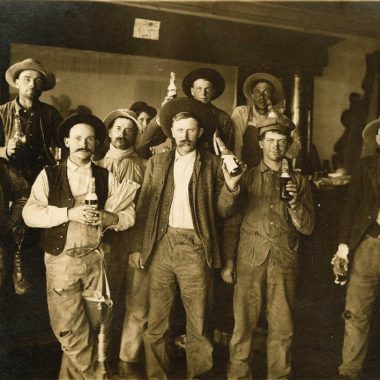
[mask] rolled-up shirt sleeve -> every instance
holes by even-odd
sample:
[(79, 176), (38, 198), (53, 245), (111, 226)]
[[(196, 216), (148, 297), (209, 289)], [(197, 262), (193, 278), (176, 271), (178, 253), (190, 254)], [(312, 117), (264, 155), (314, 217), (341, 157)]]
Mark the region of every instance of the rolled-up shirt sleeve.
[(27, 226), (34, 228), (50, 228), (68, 222), (67, 207), (62, 208), (54, 206), (48, 205), (48, 201), (49, 187), (47, 175), (45, 170), (42, 170), (35, 181), (32, 187), (30, 196), (23, 210), (22, 215)]
[[(118, 224), (112, 228), (116, 231), (122, 231), (127, 229), (133, 226), (135, 222), (136, 215), (135, 210), (135, 203), (132, 201), (128, 206), (121, 210), (115, 213), (119, 216)], [(118, 192), (120, 185), (116, 178), (114, 177), (112, 173), (109, 173), (108, 182), (108, 189), (109, 187), (108, 197), (110, 197)]]

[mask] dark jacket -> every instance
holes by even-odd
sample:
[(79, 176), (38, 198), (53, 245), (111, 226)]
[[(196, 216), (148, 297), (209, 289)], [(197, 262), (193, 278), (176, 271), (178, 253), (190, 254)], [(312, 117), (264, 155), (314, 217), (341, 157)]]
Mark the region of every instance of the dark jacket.
[(348, 245), (351, 252), (357, 247), (371, 223), (375, 222), (380, 205), (380, 153), (375, 155), (362, 158), (359, 163), (358, 167), (351, 180), (342, 213), (339, 234), (339, 243), (344, 243)]
[[(155, 245), (166, 230), (171, 206), (173, 190), (173, 163), (175, 155), (175, 148), (169, 152), (157, 154), (150, 159), (145, 173), (144, 180), (136, 212), (136, 222), (133, 232), (133, 250), (141, 252), (144, 264), (148, 262), (153, 252)], [(189, 194), (194, 226), (196, 232), (202, 241), (205, 251), (207, 262), (210, 267), (220, 267), (221, 263), (220, 250), (220, 232), (221, 220), (217, 214), (217, 202), (224, 180), (221, 168), (220, 158), (205, 151), (199, 151), (196, 158), (192, 177), (189, 184)]]
[[(67, 162), (66, 160), (58, 166), (45, 168), (47, 175), (49, 186), (48, 204), (57, 207), (64, 207), (73, 208), (75, 200), (71, 192), (67, 174)], [(42, 231), (40, 244), (44, 251), (57, 256), (63, 249), (65, 245), (67, 236), (68, 223), (64, 223), (62, 224), (51, 228), (43, 229)], [(98, 203), (99, 209), (103, 209), (108, 195), (108, 170), (98, 166), (92, 163), (92, 174), (95, 178), (95, 190), (98, 197)]]
[[(6, 160), (0, 158), (0, 240), (7, 240), (7, 235), (11, 232), (12, 228), (22, 221), (22, 210), (29, 196), (30, 188), (26, 180), (13, 169)], [(10, 207), (10, 202), (12, 203)]]
[[(29, 181), (33, 182), (45, 165), (50, 165), (55, 164), (54, 158), (49, 148), (57, 146), (56, 137), (57, 125), (63, 120), (58, 111), (51, 105), (37, 101), (33, 108), (35, 115), (36, 128), (38, 128), (38, 135), (42, 139), (42, 144), (38, 141), (34, 143), (26, 143), (29, 150), (20, 152), (20, 157), (14, 156), (9, 160), (14, 162), (14, 166), (18, 168)], [(18, 103), (16, 98), (14, 100), (0, 106), (0, 157), (7, 158), (6, 153), (6, 149), (9, 139), (13, 138), (15, 131), (15, 117), (16, 113), (20, 112), (21, 107)], [(27, 137), (27, 141), (31, 140), (35, 137), (31, 135)], [(33, 145), (39, 145), (38, 149)]]

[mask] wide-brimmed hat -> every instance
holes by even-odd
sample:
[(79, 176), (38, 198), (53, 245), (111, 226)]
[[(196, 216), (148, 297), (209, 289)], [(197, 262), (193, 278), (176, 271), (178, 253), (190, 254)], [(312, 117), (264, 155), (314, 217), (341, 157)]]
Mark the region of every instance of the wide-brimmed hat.
[(247, 100), (252, 101), (252, 91), (254, 87), (258, 82), (265, 81), (271, 83), (273, 87), (273, 97), (272, 102), (274, 107), (284, 99), (283, 88), (281, 81), (273, 75), (266, 73), (255, 73), (247, 78), (244, 84), (243, 89), (244, 94)]
[(192, 97), (191, 90), (194, 83), (197, 79), (205, 79), (211, 82), (215, 91), (213, 99), (217, 98), (224, 92), (225, 86), (225, 81), (222, 75), (217, 71), (213, 69), (209, 68), (199, 68), (192, 71), (184, 77), (182, 84), (182, 88), (187, 97)]
[(118, 118), (126, 118), (132, 120), (135, 124), (138, 130), (138, 133), (142, 133), (142, 128), (140, 124), (137, 119), (137, 116), (135, 112), (129, 109), (118, 109), (111, 112), (105, 117), (104, 122), (105, 127), (109, 130), (114, 120)]
[(202, 139), (209, 139), (216, 130), (217, 120), (212, 111), (212, 107), (211, 106), (198, 101), (192, 98), (184, 97), (179, 97), (171, 100), (164, 105), (160, 113), (159, 120), (162, 129), (168, 137), (172, 137), (171, 129), (173, 121), (173, 117), (177, 114), (183, 112), (187, 112), (193, 115), (200, 123), (203, 130)]
[(29, 70), (34, 70), (40, 72), (43, 76), (43, 83), (42, 90), (45, 91), (52, 89), (56, 83), (55, 75), (50, 71), (44, 67), (42, 63), (32, 58), (28, 58), (20, 62), (15, 63), (7, 69), (5, 76), (6, 80), (11, 87), (16, 87), (15, 81), (19, 76), (22, 71)]
[(372, 121), (366, 125), (362, 132), (362, 137), (365, 142), (371, 144), (375, 144), (376, 142), (376, 136), (378, 133), (380, 126), (380, 118), (379, 118)]
[(74, 126), (82, 123), (91, 125), (95, 129), (96, 137), (99, 143), (99, 145), (103, 143), (107, 135), (107, 131), (105, 126), (103, 122), (99, 118), (94, 115), (90, 114), (77, 114), (77, 113), (69, 116), (60, 123), (57, 130), (57, 141), (61, 147), (67, 149), (64, 142), (64, 138), (68, 137), (70, 129)]
[(146, 103), (142, 101), (138, 101), (131, 105), (130, 110), (134, 111), (138, 117), (139, 114), (143, 112), (147, 113), (152, 118), (156, 116), (157, 112), (157, 111), (155, 108), (150, 106)]
[(257, 127), (259, 128), (259, 136), (262, 136), (265, 132), (272, 131), (276, 131), (288, 135), (290, 135), (292, 131), (296, 128), (295, 124), (287, 117), (281, 113), (273, 113), (272, 115), (270, 114), (268, 118), (262, 120), (257, 123)]

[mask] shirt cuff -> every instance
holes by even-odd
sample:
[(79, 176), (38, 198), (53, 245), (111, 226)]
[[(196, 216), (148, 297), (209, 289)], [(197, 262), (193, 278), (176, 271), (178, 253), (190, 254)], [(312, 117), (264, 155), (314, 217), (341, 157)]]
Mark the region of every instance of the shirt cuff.
[(50, 220), (54, 220), (56, 222), (56, 226), (61, 224), (66, 223), (69, 221), (68, 216), (68, 209), (67, 207), (61, 208), (54, 206), (47, 206), (48, 210), (49, 218)]

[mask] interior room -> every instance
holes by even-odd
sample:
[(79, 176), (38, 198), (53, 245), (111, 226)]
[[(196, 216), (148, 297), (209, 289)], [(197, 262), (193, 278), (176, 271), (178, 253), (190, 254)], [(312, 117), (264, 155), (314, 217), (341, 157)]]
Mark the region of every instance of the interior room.
[[(362, 133), (366, 124), (380, 116), (380, 3), (376, 1), (183, 1), (66, 1), (2, 0), (0, 4), (0, 104), (16, 99), (19, 90), (10, 86), (5, 77), (7, 68), (30, 57), (40, 61), (54, 73), (56, 80), (55, 88), (42, 94), (40, 100), (54, 106), (64, 118), (84, 109), (103, 120), (112, 109), (129, 109), (134, 102), (142, 100), (160, 112), (173, 72), (179, 97), (185, 97), (181, 83), (188, 73), (203, 66), (216, 70), (223, 76), (225, 82), (224, 93), (212, 104), (231, 115), (237, 106), (252, 104), (245, 97), (242, 86), (252, 73), (268, 73), (280, 79), (284, 90), (284, 99), (280, 109), (294, 122), (300, 150), (291, 160), (293, 170), (306, 176), (312, 187), (316, 220), (313, 234), (301, 238), (294, 319), (294, 332), (292, 352), (292, 379), (335, 379), (340, 362), (344, 330), (343, 314), (347, 287), (335, 284), (331, 260), (337, 249), (341, 213), (352, 175), (357, 169), (360, 158), (374, 154), (378, 145), (362, 141)], [(18, 295), (11, 291), (0, 299), (1, 314), (11, 314), (12, 323), (2, 332), (5, 344), (0, 347), (0, 378), (5, 379), (58, 379), (61, 356), (61, 348), (50, 327), (46, 293), (46, 280), (43, 254), (34, 254), (26, 248), (21, 254), (24, 272), (31, 289), (27, 294)], [(232, 305), (234, 287), (221, 281), (220, 270), (214, 272), (213, 338), (214, 352), (214, 366), (207, 379), (227, 379), (228, 347), (234, 324)], [(377, 301), (369, 336), (368, 351), (362, 372), (363, 379), (380, 379), (380, 309)], [(263, 333), (254, 341), (253, 378), (264, 380), (266, 368), (266, 329), (264, 320)], [(177, 345), (175, 354), (174, 379), (186, 378), (184, 349)], [(111, 378), (121, 379), (116, 370), (117, 363), (111, 362)], [(174, 323), (184, 324), (183, 310)], [(121, 326), (123, 316), (118, 315), (115, 321)]]

